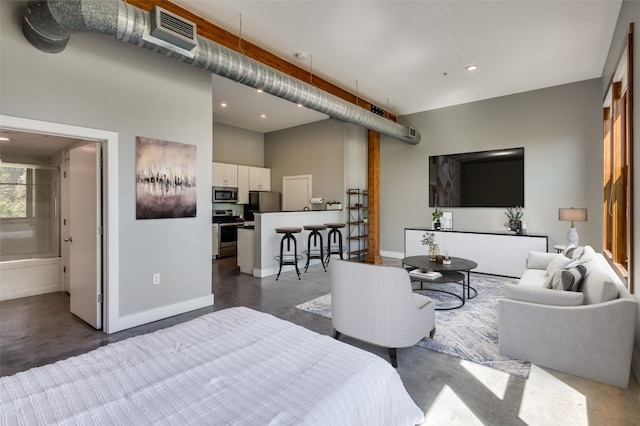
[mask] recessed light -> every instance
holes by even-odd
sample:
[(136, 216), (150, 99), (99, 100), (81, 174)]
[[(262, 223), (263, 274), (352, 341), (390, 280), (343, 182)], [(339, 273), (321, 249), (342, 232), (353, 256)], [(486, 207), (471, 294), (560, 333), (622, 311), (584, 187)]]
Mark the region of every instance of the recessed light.
[(261, 118), (266, 118), (267, 117), (266, 114), (261, 114)]
[(257, 89), (258, 94), (259, 93), (263, 93), (263, 90), (261, 89)]
[(301, 104), (297, 104), (298, 107), (303, 107), (303, 105)]
[(479, 68), (478, 65), (472, 64), (473, 65), (468, 65), (465, 69), (468, 71), (474, 71), (478, 69)]
[(223, 102), (224, 103), (219, 104), (222, 106), (220, 107), (226, 107), (227, 105), (227, 104)]
[(8, 141), (11, 139), (4, 137), (0, 137), (0, 141)]

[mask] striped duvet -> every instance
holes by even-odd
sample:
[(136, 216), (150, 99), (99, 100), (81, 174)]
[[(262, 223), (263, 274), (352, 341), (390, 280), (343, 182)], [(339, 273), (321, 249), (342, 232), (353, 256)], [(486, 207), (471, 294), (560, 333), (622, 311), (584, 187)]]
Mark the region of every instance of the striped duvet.
[(222, 310), (172, 327), (105, 346), (85, 354), (0, 379), (0, 421), (2, 425), (74, 424), (121, 425), (384, 425), (413, 425), (422, 421), (424, 415), (407, 394), (398, 375), (387, 361), (377, 356), (267, 314), (241, 307)]

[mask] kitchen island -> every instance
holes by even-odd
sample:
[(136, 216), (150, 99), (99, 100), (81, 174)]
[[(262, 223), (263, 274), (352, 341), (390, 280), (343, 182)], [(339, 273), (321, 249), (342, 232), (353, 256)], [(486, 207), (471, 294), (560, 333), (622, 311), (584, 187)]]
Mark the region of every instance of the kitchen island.
[[(275, 257), (279, 255), (280, 242), (282, 235), (275, 232), (275, 228), (286, 227), (298, 227), (302, 228), (306, 225), (314, 225), (340, 222), (344, 222), (343, 212), (339, 210), (319, 210), (314, 211), (268, 212), (255, 214), (253, 234), (253, 276), (261, 278), (278, 274), (279, 265)], [(307, 239), (309, 232), (304, 230), (296, 235), (298, 252), (302, 257), (299, 263), (299, 267), (303, 267), (306, 262)], [(238, 264), (245, 264), (250, 254), (250, 246), (245, 238), (243, 245), (238, 247)], [(293, 270), (295, 266), (284, 266), (283, 272)], [(323, 242), (326, 248), (327, 241), (326, 232), (323, 232)], [(318, 264), (320, 260), (312, 260), (310, 264)], [(345, 241), (347, 236), (343, 235)]]

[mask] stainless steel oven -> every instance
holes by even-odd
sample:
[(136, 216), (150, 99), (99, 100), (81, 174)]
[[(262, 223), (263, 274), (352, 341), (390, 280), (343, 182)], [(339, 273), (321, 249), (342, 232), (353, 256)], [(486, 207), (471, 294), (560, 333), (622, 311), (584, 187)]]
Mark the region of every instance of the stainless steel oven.
[(222, 258), (223, 257), (235, 256), (237, 253), (237, 231), (239, 227), (244, 225), (244, 221), (240, 220), (239, 216), (233, 216), (232, 210), (213, 210), (213, 222), (218, 224), (219, 228), (218, 233), (218, 239), (217, 243), (218, 247), (218, 257)]
[(237, 254), (237, 231), (239, 227), (244, 225), (244, 222), (232, 222), (228, 223), (219, 223), (219, 257), (223, 257), (234, 256)]

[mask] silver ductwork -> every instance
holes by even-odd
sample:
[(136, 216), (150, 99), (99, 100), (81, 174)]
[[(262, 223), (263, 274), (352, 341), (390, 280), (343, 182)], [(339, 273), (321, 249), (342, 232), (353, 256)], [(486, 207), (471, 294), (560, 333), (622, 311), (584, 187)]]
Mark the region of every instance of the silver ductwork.
[(180, 43), (171, 43), (171, 37), (155, 37), (151, 34), (154, 21), (149, 13), (119, 0), (28, 0), (23, 23), (23, 33), (32, 45), (46, 53), (59, 53), (65, 49), (72, 32), (90, 32), (113, 36), (117, 39), (179, 60), (265, 92), (325, 114), (333, 118), (367, 128), (410, 144), (418, 144), (422, 136), (415, 129), (398, 124), (337, 97), (205, 38), (195, 35), (193, 48), (189, 50), (190, 45), (183, 36)]

